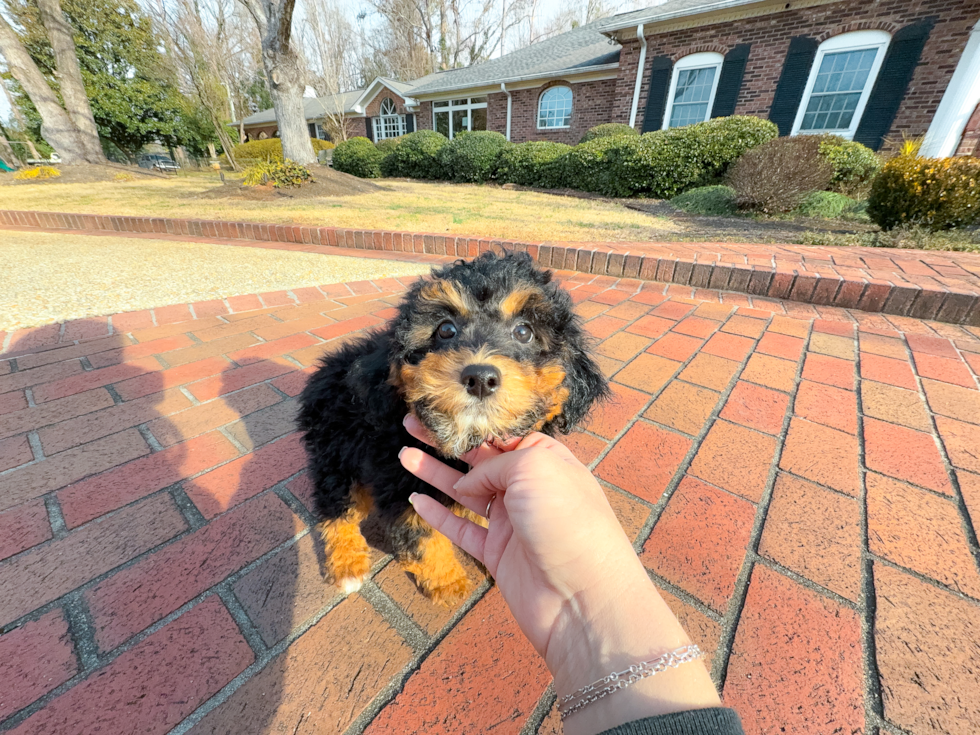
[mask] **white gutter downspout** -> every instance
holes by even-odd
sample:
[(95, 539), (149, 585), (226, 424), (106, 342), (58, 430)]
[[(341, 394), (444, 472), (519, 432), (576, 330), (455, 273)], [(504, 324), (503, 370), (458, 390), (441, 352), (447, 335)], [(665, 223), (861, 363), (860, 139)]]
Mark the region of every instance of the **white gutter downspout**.
[(630, 127), (635, 127), (642, 77), (644, 72), (647, 43), (643, 33), (644, 25), (640, 23), (637, 27), (637, 38), (640, 43), (640, 50), (633, 96), (629, 123)]
[(512, 101), (511, 92), (506, 89), (505, 83), (500, 83), (501, 91), (507, 95), (507, 105), (506, 128), (506, 139), (509, 143), (511, 139), (511, 128), (512, 106)]
[(927, 157), (946, 157), (954, 155), (970, 117), (980, 100), (980, 21), (973, 29), (944, 95), (935, 113), (920, 150), (920, 155)]

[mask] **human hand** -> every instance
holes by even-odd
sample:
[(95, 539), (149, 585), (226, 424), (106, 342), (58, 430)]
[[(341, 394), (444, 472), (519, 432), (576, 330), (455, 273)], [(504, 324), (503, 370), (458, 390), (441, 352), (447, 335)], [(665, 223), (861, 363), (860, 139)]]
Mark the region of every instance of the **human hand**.
[[(473, 467), (466, 476), (418, 449), (403, 449), (400, 456), (403, 467), (481, 516), (495, 494), (487, 529), (457, 516), (429, 496), (413, 495), (412, 503), (423, 519), (481, 562), (494, 577), (519, 626), (553, 673), (559, 697), (608, 674), (691, 642), (649, 580), (597, 481), (563, 444), (537, 432), (503, 449), (482, 445), (462, 458)], [(657, 677), (660, 681), (645, 680), (617, 695), (617, 706), (611, 710), (604, 699), (585, 709), (566, 726), (566, 732), (594, 732), (647, 714), (718, 705), (718, 698), (702, 664), (695, 662)], [(405, 422), (410, 433), (427, 443), (425, 431), (413, 416)]]

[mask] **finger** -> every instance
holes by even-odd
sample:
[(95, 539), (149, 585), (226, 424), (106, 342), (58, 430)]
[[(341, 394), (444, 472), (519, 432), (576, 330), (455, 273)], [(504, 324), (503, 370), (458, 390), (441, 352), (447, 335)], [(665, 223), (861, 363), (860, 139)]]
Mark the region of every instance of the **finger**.
[(462, 473), (448, 466), (436, 458), (419, 449), (405, 447), (399, 454), (399, 459), (403, 467), (417, 477), (456, 500), (471, 510), (478, 513), (486, 507), (485, 500), (482, 508), (480, 508), (480, 500), (476, 498), (461, 498), (454, 489), (454, 485), (463, 477)]
[(484, 555), (487, 533), (485, 529), (468, 520), (461, 518), (430, 496), (416, 493), (410, 497), (410, 501), (418, 514), (433, 528), (443, 534), (453, 543), (461, 548), (480, 562), (484, 563)]
[(553, 438), (538, 432), (533, 432), (522, 439), (514, 449), (527, 449), (533, 447), (538, 447), (546, 449), (556, 454), (565, 461), (573, 461), (577, 464), (581, 464), (570, 450), (562, 443)]

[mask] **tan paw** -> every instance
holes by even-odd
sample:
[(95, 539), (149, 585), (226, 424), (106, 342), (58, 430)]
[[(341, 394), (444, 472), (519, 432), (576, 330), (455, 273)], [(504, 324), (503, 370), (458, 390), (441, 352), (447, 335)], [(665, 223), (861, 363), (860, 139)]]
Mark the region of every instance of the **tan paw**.
[(469, 598), (475, 588), (475, 586), (464, 571), (462, 576), (449, 580), (440, 580), (440, 584), (433, 586), (422, 582), (422, 592), (433, 602), (448, 607), (454, 607)]

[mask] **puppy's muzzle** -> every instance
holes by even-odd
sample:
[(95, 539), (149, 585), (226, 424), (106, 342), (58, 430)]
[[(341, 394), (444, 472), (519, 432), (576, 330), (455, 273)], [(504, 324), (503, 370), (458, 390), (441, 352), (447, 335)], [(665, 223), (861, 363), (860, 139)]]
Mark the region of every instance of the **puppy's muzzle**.
[(460, 382), (466, 389), (468, 394), (482, 400), (489, 397), (497, 391), (501, 384), (501, 373), (495, 366), (488, 364), (472, 364), (465, 367), (460, 374)]

